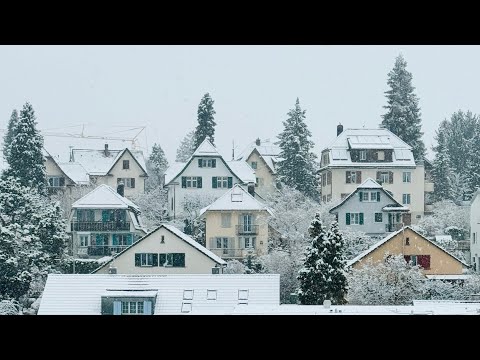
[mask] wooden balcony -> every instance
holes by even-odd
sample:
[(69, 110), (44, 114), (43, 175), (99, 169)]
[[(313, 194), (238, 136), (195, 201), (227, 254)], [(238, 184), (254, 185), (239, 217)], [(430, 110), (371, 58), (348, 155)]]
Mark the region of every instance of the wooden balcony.
[(259, 225), (236, 225), (236, 234), (239, 235), (258, 235), (259, 229)]
[(130, 231), (130, 222), (126, 221), (103, 222), (101, 221), (82, 221), (78, 222), (71, 222), (71, 231)]

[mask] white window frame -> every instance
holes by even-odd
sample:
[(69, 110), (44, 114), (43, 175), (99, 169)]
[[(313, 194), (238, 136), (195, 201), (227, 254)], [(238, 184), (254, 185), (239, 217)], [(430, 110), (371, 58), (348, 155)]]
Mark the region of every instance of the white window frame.
[(254, 236), (250, 236), (248, 237), (244, 237), (244, 243), (245, 249), (255, 249), (254, 244), (253, 246), (254, 241), (254, 239), (256, 243), (256, 237)]
[[(86, 247), (90, 246), (90, 233), (77, 233), (79, 240), (79, 247)], [(82, 244), (82, 237), (86, 237), (87, 239), (86, 245)]]
[(118, 233), (114, 235), (117, 235), (118, 246), (127, 246), (128, 244), (128, 234), (124, 233)]
[(132, 187), (131, 184), (132, 186), (131, 179), (133, 178), (119, 178), (123, 183), (126, 189), (127, 188), (132, 188)]
[(405, 205), (410, 205), (411, 203), (411, 194), (409, 193), (405, 194), (403, 194), (402, 197), (402, 204)]
[(402, 175), (403, 181), (403, 183), (411, 183), (411, 172), (403, 172), (403, 177)]
[(362, 201), (367, 202), (371, 201), (369, 199), (369, 192), (363, 192), (362, 195)]
[(360, 160), (366, 160), (366, 150), (360, 150)]
[[(143, 315), (144, 313), (144, 302), (142, 301), (121, 301), (121, 314), (124, 315)], [(135, 309), (135, 312), (133, 312), (133, 309)]]
[(186, 179), (186, 188), (197, 188), (198, 183), (197, 182), (197, 177), (195, 176), (187, 176)]
[(211, 159), (202, 159), (202, 167), (212, 168), (213, 166), (213, 160)]
[(388, 171), (386, 172), (380, 172), (380, 182), (383, 184), (384, 183), (388, 184), (390, 179), (389, 177), (389, 173)]
[(358, 212), (356, 213), (350, 213), (350, 225), (360, 225), (360, 213)]
[(371, 192), (370, 193), (370, 202), (377, 202), (377, 192), (375, 191)]
[(228, 177), (216, 177), (217, 183), (217, 188), (228, 188)]
[[(63, 176), (48, 176), (47, 179), (47, 183), (49, 187), (61, 187), (60, 184), (60, 178), (63, 178)], [(52, 180), (52, 184), (50, 184), (50, 180)]]
[(152, 267), (153, 265), (153, 253), (141, 253), (140, 256), (140, 266), (143, 267)]

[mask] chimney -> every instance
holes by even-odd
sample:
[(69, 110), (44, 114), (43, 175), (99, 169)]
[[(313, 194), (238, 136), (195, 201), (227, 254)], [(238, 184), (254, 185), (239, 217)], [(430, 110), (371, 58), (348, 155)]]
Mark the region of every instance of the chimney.
[(124, 185), (123, 181), (120, 181), (117, 185), (117, 192), (120, 196), (124, 197)]
[(337, 136), (339, 136), (343, 131), (343, 125), (341, 125), (340, 122), (337, 126)]
[(107, 157), (109, 156), (108, 144), (105, 144), (104, 152), (104, 156)]
[(255, 142), (256, 146), (260, 146), (261, 145), (261, 141), (258, 137)]
[(71, 145), (69, 146), (70, 150), (70, 157), (69, 162), (74, 162), (73, 146)]
[(248, 183), (247, 189), (249, 194), (253, 196), (254, 198), (255, 194), (255, 184), (253, 183)]

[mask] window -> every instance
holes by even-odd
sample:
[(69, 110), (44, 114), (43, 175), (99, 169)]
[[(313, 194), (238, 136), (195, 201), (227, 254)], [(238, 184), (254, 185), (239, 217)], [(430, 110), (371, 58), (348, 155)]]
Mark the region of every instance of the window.
[(226, 237), (219, 237), (215, 238), (215, 247), (218, 249), (224, 249), (223, 252), (224, 254), (228, 254), (228, 238)]
[(135, 178), (117, 178), (117, 184), (121, 183), (122, 181), (125, 187), (126, 188), (135, 188)]
[(251, 164), (252, 169), (257, 169), (257, 162), (256, 161), (252, 161)]
[(351, 183), (356, 183), (356, 172), (350, 172), (351, 176), (350, 174), (351, 178)]
[(231, 226), (231, 213), (222, 213), (221, 216), (221, 224), (222, 228), (230, 228)]
[(361, 182), (361, 171), (346, 171), (346, 183), (356, 183), (360, 184)]
[(389, 183), (389, 172), (380, 172), (380, 177), (379, 179), (380, 183)]
[(252, 232), (253, 228), (253, 215), (251, 214), (242, 214), (240, 219), (241, 223), (240, 225), (242, 226), (244, 232)]
[(362, 161), (366, 160), (366, 152), (365, 150), (361, 150), (360, 153), (360, 160)]
[(123, 169), (129, 169), (129, 160), (123, 160)]
[(409, 239), (410, 240), (408, 236), (405, 240), (405, 245), (408, 246), (410, 245)]
[(241, 289), (243, 290), (238, 290), (238, 298), (239, 302), (243, 302), (244, 303), (248, 302), (249, 292), (249, 290), (245, 290)]
[(163, 235), (161, 235), (161, 244), (164, 244), (165, 242), (165, 236)]
[(217, 300), (217, 290), (207, 290), (207, 300)]
[(383, 222), (383, 214), (381, 213), (375, 213), (375, 222)]
[(322, 200), (325, 204), (326, 200), (326, 195), (323, 195), (322, 198)]
[(184, 290), (183, 296), (183, 300), (193, 300), (194, 292), (194, 290)]
[(374, 202), (377, 201), (377, 192), (370, 192), (370, 201)]
[(332, 181), (332, 174), (331, 172), (327, 172), (327, 185), (330, 185)]
[(79, 239), (80, 247), (85, 247), (89, 246), (89, 242), (90, 236), (89, 234), (79, 234)]
[(413, 266), (417, 265), (417, 256), (415, 255), (405, 255), (404, 257), (406, 262), (411, 264)]
[(430, 255), (417, 255), (417, 263), (419, 266), (425, 270), (429, 270), (430, 268)]
[(324, 166), (329, 164), (329, 157), (328, 153), (324, 153), (326, 154), (323, 154), (322, 159), (323, 157), (323, 164)]
[(216, 159), (198, 159), (198, 165), (200, 168), (204, 167), (211, 168), (215, 168), (216, 166)]
[(358, 225), (360, 222), (359, 223), (360, 213), (350, 213), (350, 224), (353, 225)]
[(403, 194), (402, 199), (402, 203), (405, 204), (410, 204), (411, 202), (411, 195), (409, 194)]
[(327, 202), (330, 202), (332, 199), (332, 195), (330, 194), (328, 195), (327, 196)]
[(217, 188), (228, 188), (228, 177), (217, 177)]
[(244, 237), (245, 248), (248, 249), (254, 249), (255, 247), (256, 237)]
[(181, 312), (184, 313), (188, 313), (192, 311), (192, 303), (190, 302), (182, 302)]
[(121, 304), (122, 310), (122, 314), (129, 314), (127, 315), (136, 314), (144, 314), (144, 302), (142, 301), (122, 301)]
[(95, 214), (94, 210), (90, 209), (77, 209), (76, 213), (77, 217), (77, 221), (81, 222), (90, 221), (95, 221)]
[(197, 186), (197, 178), (195, 177), (188, 177), (186, 178), (187, 184), (187, 188), (193, 187), (194, 188), (198, 187)]
[(362, 193), (363, 199), (363, 201), (369, 201), (369, 192), (364, 192)]
[(256, 177), (256, 181), (255, 185), (256, 187), (261, 186), (265, 185), (264, 184), (264, 180), (265, 179)]
[(126, 246), (132, 244), (132, 234), (113, 234), (112, 237), (112, 245)]
[(48, 181), (48, 186), (53, 187), (61, 187), (65, 186), (65, 179), (64, 177), (56, 176), (49, 176), (47, 177)]
[(141, 254), (141, 266), (153, 266), (153, 254), (151, 253), (145, 253)]
[(170, 267), (185, 267), (185, 253), (160, 253), (159, 256), (160, 260), (159, 262), (159, 266)]
[(403, 172), (403, 182), (406, 183), (410, 183), (411, 181), (411, 172)]

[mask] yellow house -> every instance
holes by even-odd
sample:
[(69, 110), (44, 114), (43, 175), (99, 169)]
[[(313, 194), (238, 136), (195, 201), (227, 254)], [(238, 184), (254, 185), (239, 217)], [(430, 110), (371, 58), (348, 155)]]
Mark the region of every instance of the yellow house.
[(103, 274), (115, 273), (120, 274), (203, 274), (222, 273), (222, 269), (226, 262), (198, 243), (190, 237), (171, 225), (163, 224), (127, 248), (115, 255), (112, 259), (96, 270), (92, 273)]
[(347, 263), (347, 267), (360, 268), (362, 264), (371, 261), (373, 263), (383, 261), (385, 254), (399, 255), (403, 255), (407, 261), (411, 261), (415, 265), (419, 265), (422, 269), (423, 275), (462, 275), (463, 269), (469, 267), (467, 264), (433, 242), (429, 240), (408, 226), (393, 233), (381, 240), (365, 251)]
[(223, 258), (231, 258), (242, 259), (249, 255), (262, 255), (267, 253), (268, 249), (269, 228), (268, 219), (272, 214), (271, 210), (243, 189), (240, 185), (236, 184), (232, 189), (227, 192), (210, 205), (204, 208), (200, 212), (200, 218), (204, 220), (206, 225), (206, 242), (207, 248), (217, 255)]

